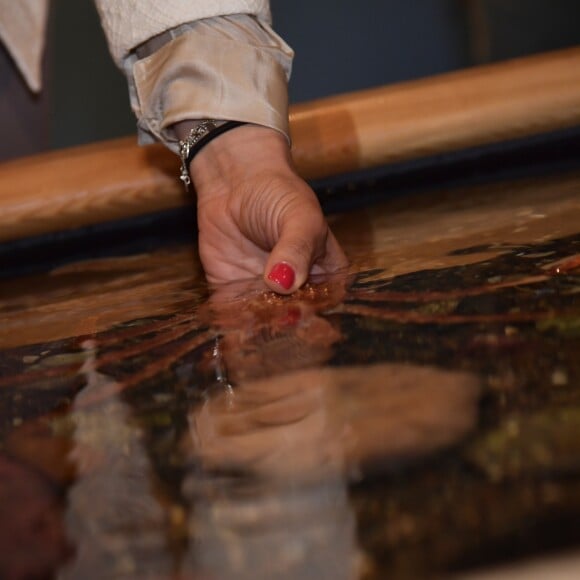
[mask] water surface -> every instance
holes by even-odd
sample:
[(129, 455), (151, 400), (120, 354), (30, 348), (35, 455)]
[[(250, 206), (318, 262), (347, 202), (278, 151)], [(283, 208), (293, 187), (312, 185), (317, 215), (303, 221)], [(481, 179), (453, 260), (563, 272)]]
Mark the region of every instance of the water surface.
[(569, 176), (417, 196), (335, 218), (334, 227), (353, 262), (350, 271), (312, 281), (292, 298), (275, 296), (254, 279), (211, 290), (204, 284), (191, 247), (177, 246), (150, 253), (67, 264), (44, 275), (1, 282), (0, 293), (0, 578), (253, 578), (427, 578), (572, 551), (580, 546), (580, 231), (580, 176)]

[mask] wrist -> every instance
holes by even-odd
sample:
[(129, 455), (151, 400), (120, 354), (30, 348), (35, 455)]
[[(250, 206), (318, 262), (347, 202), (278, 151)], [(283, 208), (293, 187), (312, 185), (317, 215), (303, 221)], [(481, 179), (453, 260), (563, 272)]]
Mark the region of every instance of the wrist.
[(179, 141), (179, 153), (181, 160), (181, 167), (180, 178), (183, 182), (187, 190), (191, 182), (189, 166), (196, 155), (207, 145), (214, 139), (227, 132), (245, 124), (239, 121), (223, 121), (207, 119), (199, 122), (190, 129), (188, 135)]
[(274, 129), (250, 124), (237, 127), (219, 136), (207, 144), (193, 159), (189, 167), (190, 175), (198, 195), (208, 190), (213, 190), (220, 185), (227, 186), (254, 178), (261, 173), (267, 173), (288, 174), (293, 172), (289, 145), (284, 135)]

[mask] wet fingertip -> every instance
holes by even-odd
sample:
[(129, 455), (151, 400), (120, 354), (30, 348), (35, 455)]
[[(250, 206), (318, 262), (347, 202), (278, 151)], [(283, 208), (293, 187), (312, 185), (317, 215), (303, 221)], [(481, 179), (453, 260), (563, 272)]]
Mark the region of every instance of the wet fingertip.
[(267, 279), (287, 291), (291, 289), (294, 284), (296, 277), (295, 270), (287, 262), (280, 262), (275, 264), (267, 275)]

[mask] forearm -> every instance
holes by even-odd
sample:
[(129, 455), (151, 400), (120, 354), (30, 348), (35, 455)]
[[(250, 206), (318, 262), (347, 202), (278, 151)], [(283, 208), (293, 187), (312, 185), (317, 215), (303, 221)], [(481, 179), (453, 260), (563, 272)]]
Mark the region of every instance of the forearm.
[(189, 159), (191, 165), (182, 174), (184, 182), (193, 181), (197, 196), (200, 257), (209, 282), (218, 283), (262, 275), (266, 284), (276, 292), (289, 293), (300, 287), (311, 273), (328, 272), (344, 267), (346, 260), (324, 218), (314, 192), (293, 170), (288, 133), (287, 85), (293, 53), (258, 14), (238, 14), (200, 20), (159, 31), (133, 47), (122, 60), (131, 90), (131, 101), (138, 118), (141, 142), (160, 139), (177, 153), (179, 140), (187, 136), (193, 124), (208, 120), (238, 121), (244, 124), (220, 135), (210, 122), (203, 123), (192, 134), (183, 148), (184, 160)]

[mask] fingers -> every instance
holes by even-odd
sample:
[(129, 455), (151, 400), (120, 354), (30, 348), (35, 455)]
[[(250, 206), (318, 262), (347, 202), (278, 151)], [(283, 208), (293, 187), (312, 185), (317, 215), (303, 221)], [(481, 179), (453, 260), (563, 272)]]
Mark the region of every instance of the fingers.
[(315, 263), (312, 273), (331, 273), (345, 268), (348, 266), (349, 262), (337, 240), (331, 230), (329, 228), (326, 243), (326, 251), (319, 261)]
[(290, 294), (303, 285), (310, 274), (334, 271), (346, 265), (346, 258), (328, 227), (315, 193), (295, 172), (291, 165), (290, 154), (286, 140), (276, 131), (247, 126), (230, 131), (208, 145), (192, 164), (192, 177), (196, 186), (198, 205), (199, 247), (207, 278), (212, 282), (225, 282), (253, 276), (262, 269), (265, 260), (264, 281), (271, 290), (283, 294)]
[(296, 216), (286, 222), (282, 228), (279, 239), (272, 251), (266, 264), (264, 279), (268, 287), (279, 294), (290, 294), (302, 286), (306, 281), (315, 263), (318, 271), (329, 272), (337, 270), (346, 266), (348, 262), (334, 236), (330, 231), (321, 213), (316, 212), (300, 219)]
[(311, 265), (320, 254), (324, 251), (326, 227), (316, 213), (305, 215), (303, 211), (281, 221), (280, 237), (271, 252), (266, 264), (265, 273), (265, 282), (274, 291), (284, 294), (290, 294), (304, 284), (308, 276)]

